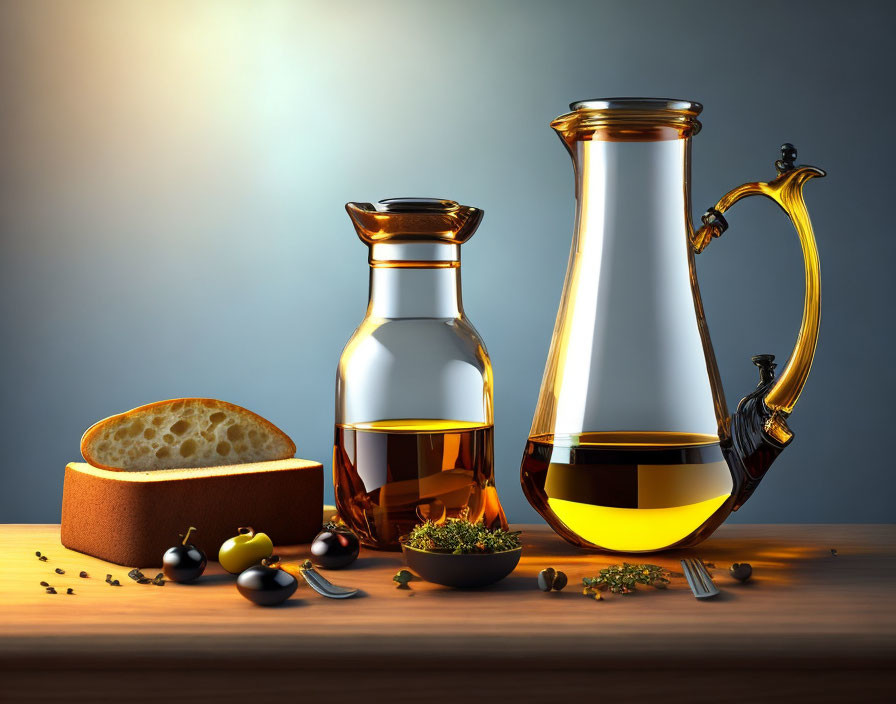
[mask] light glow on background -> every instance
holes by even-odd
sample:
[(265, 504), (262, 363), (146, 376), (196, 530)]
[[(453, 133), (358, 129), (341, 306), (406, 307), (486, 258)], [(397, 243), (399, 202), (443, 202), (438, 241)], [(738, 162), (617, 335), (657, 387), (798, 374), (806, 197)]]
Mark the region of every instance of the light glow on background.
[[(343, 209), (344, 203), (400, 196), (446, 197), (485, 209), (484, 224), (463, 250), (464, 307), (488, 346), (495, 370), (497, 485), (511, 521), (535, 520), (519, 488), (518, 472), (558, 305), (573, 227), (573, 180), (568, 157), (547, 124), (572, 100), (609, 95), (670, 95), (705, 102), (704, 129), (694, 143), (694, 204), (698, 213), (736, 183), (771, 176), (778, 144), (795, 141), (802, 160), (826, 168), (832, 176), (806, 190), (824, 266), (825, 310), (816, 364), (792, 423), (797, 438), (735, 521), (891, 521), (894, 477), (877, 473), (891, 462), (884, 446), (855, 439), (887, 436), (895, 365), (889, 360), (896, 241), (882, 225), (863, 228), (861, 244), (854, 238), (855, 222), (887, 222), (874, 208), (891, 200), (884, 166), (848, 135), (874, 135), (879, 148), (892, 147), (892, 136), (881, 129), (894, 111), (890, 83), (892, 8), (859, 0), (846, 13), (834, 2), (750, 3), (621, 1), (293, 2), (206, 0), (8, 0), (0, 5), (0, 363), (3, 369), (0, 521), (58, 521), (63, 466), (77, 457), (80, 433), (99, 418), (151, 401), (186, 395), (213, 396), (247, 406), (276, 422), (295, 439), (300, 455), (330, 464), (335, 365), (367, 305), (367, 256)], [(732, 403), (756, 385), (750, 355), (770, 351), (786, 357), (798, 326), (802, 296), (799, 248), (787, 222), (766, 204), (744, 204), (731, 219), (731, 233), (699, 258), (701, 287), (726, 389)], [(847, 465), (854, 484), (877, 490), (850, 494), (835, 479)], [(829, 400), (850, 397), (862, 414), (843, 414)], [(774, 312), (759, 292), (774, 281), (793, 282), (774, 291)], [(829, 109), (834, 94), (839, 104), (863, 106), (847, 115)], [(858, 382), (855, 370), (875, 370), (874, 384)], [(724, 47), (706, 46), (726, 26)], [(807, 60), (804, 45), (826, 47)], [(784, 34), (799, 26), (799, 42)]]

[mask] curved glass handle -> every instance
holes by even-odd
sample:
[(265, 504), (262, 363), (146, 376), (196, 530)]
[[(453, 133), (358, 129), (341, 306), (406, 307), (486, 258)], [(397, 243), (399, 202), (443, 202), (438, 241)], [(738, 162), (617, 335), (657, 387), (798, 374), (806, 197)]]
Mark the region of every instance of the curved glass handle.
[(805, 263), (805, 297), (802, 321), (795, 346), (783, 371), (764, 396), (764, 403), (771, 413), (764, 423), (764, 430), (781, 445), (786, 444), (793, 436), (784, 420), (792, 411), (800, 395), (810, 370), (817, 343), (820, 318), (820, 264), (814, 235), (802, 191), (804, 184), (812, 178), (825, 176), (824, 170), (811, 166), (793, 166), (797, 153), (792, 144), (784, 144), (781, 148), (782, 159), (776, 162), (778, 176), (770, 182), (746, 183), (725, 194), (702, 218), (703, 224), (692, 236), (691, 243), (696, 253), (702, 252), (712, 239), (721, 235), (728, 228), (723, 214), (738, 201), (748, 196), (762, 195), (776, 202), (789, 216), (799, 237)]

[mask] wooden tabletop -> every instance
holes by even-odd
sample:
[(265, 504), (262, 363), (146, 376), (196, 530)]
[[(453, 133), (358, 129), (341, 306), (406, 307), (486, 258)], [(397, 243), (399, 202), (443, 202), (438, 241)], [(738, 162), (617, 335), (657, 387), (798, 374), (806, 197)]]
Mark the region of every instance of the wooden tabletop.
[[(129, 701), (155, 700), (186, 684), (199, 690), (189, 701), (215, 701), (251, 695), (259, 687), (288, 694), (340, 691), (347, 699), (378, 692), (396, 702), (440, 699), (464, 681), (477, 692), (535, 701), (549, 688), (583, 697), (601, 692), (646, 701), (640, 688), (661, 675), (663, 700), (719, 701), (720, 687), (762, 689), (765, 701), (797, 701), (809, 692), (819, 701), (861, 691), (872, 700), (896, 684), (887, 670), (896, 664), (896, 525), (725, 525), (697, 550), (628, 557), (583, 552), (566, 544), (546, 527), (523, 525), (524, 557), (513, 575), (491, 587), (473, 591), (452, 590), (415, 580), (408, 591), (397, 589), (391, 578), (403, 565), (400, 554), (365, 551), (350, 569), (323, 573), (335, 583), (361, 588), (361, 596), (341, 601), (325, 599), (304, 586), (281, 608), (260, 608), (246, 601), (215, 562), (196, 584), (140, 585), (126, 577), (129, 570), (62, 548), (56, 525), (0, 525), (0, 661), (6, 691), (22, 698), (9, 701), (70, 701), (75, 691), (99, 698), (130, 688)], [(722, 593), (717, 599), (697, 602), (679, 575), (664, 592), (648, 588), (628, 596), (607, 594), (598, 602), (581, 596), (581, 579), (612, 563), (650, 561), (680, 574), (679, 559), (691, 553), (717, 565), (713, 575)], [(570, 584), (563, 592), (546, 594), (536, 589), (535, 576), (546, 565), (567, 572)], [(755, 577), (746, 584), (734, 582), (726, 568), (735, 561), (752, 563)], [(289, 561), (305, 558), (308, 546), (277, 549)], [(110, 572), (123, 586), (111, 587), (103, 581)], [(59, 593), (47, 594), (40, 581), (52, 584)], [(50, 558), (38, 561), (35, 550)]]

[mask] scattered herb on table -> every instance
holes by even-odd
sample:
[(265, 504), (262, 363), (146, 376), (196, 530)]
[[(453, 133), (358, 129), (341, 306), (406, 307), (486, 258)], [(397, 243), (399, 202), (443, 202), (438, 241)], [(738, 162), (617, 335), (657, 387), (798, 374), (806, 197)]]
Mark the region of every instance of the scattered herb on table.
[(584, 592), (586, 596), (591, 596), (586, 593), (588, 589), (603, 591), (609, 589), (610, 593), (627, 594), (634, 592), (638, 584), (649, 586), (659, 589), (664, 589), (670, 580), (668, 571), (659, 566), (651, 564), (634, 564), (624, 563), (620, 565), (612, 565), (601, 570), (597, 577), (583, 578)]
[(86, 571), (82, 571), (79, 573), (79, 577), (82, 578), (88, 578), (89, 576), (87, 572)]
[(583, 590), (583, 595), (588, 598), (598, 601), (603, 599), (600, 593), (597, 589), (587, 586), (585, 586)]
[(55, 571), (56, 573), (61, 575), (64, 574), (65, 574), (65, 572), (64, 570), (60, 568), (56, 568)]
[(143, 572), (136, 568), (129, 571), (128, 576), (133, 580), (140, 584), (149, 584), (153, 582), (153, 579), (148, 578)]
[(70, 595), (74, 594), (74, 590), (71, 588), (67, 588), (66, 593), (66, 594)]
[(54, 587), (50, 586), (46, 588), (46, 593), (51, 594), (55, 594), (57, 593)]
[(836, 548), (831, 548), (830, 551), (832, 556), (836, 557), (838, 556), (838, 552)]
[(45, 587), (49, 587), (50, 585), (45, 581), (41, 581), (40, 584), (40, 586)]
[(392, 580), (397, 583), (397, 588), (402, 589), (410, 589), (409, 585), (408, 583), (412, 580), (413, 576), (408, 570), (402, 569), (397, 574), (393, 576)]
[(164, 573), (160, 572), (151, 580), (150, 579), (151, 583), (157, 586), (164, 586), (165, 584)]
[(502, 529), (489, 530), (484, 523), (472, 523), (463, 516), (456, 519), (450, 519), (440, 524), (428, 521), (415, 527), (405, 539), (405, 544), (411, 548), (432, 552), (455, 554), (484, 553), (496, 553), (520, 548), (519, 531), (506, 531)]

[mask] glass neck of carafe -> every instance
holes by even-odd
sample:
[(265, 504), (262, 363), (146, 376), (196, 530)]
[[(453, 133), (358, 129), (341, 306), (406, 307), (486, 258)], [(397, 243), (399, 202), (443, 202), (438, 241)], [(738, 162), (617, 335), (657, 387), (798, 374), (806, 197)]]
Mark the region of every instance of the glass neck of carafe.
[(367, 316), (378, 318), (457, 318), (463, 315), (460, 282), (460, 245), (441, 242), (394, 242), (376, 243), (370, 246), (370, 290)]
[(655, 246), (665, 249), (670, 237), (680, 245), (680, 265), (686, 265), (685, 236), (689, 220), (689, 168), (690, 138), (679, 138), (650, 141), (618, 141), (586, 140), (574, 142), (570, 145), (576, 171), (577, 218), (575, 252), (581, 253), (593, 248), (606, 250), (605, 255), (625, 257), (620, 247), (630, 251), (632, 257), (652, 256), (643, 252), (643, 246)]

